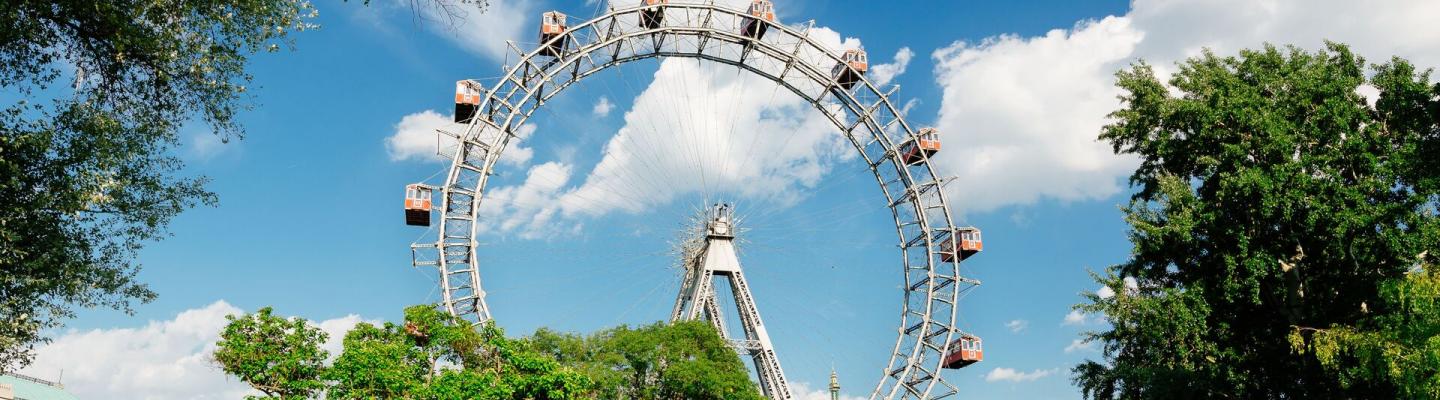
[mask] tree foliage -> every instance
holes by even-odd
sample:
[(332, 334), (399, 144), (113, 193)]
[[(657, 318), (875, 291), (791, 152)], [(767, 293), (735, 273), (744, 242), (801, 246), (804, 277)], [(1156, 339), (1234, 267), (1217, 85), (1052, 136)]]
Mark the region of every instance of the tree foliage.
[[(273, 338), (293, 336), (314, 324), (297, 318), (288, 320), (270, 316), (268, 308), (255, 315), (232, 319), (215, 351), (216, 360), (228, 374), (237, 376), (271, 398), (282, 399), (325, 397), (335, 399), (405, 398), (410, 399), (571, 399), (594, 398), (600, 389), (590, 374), (579, 371), (579, 364), (558, 360), (528, 339), (509, 339), (493, 323), (476, 327), (427, 305), (406, 308), (404, 323), (358, 324), (344, 336), (342, 352), (326, 365), (320, 340), (278, 340)], [(293, 364), (297, 355), (320, 354), (319, 360), (304, 356), (307, 375), (285, 374), (284, 366)], [(289, 385), (306, 391), (279, 392), (267, 389), (277, 386), (278, 375)], [(231, 335), (231, 331), (256, 332), (256, 324), (273, 327), (264, 335)], [(738, 360), (732, 351), (730, 356), (738, 366)]]
[(1395, 387), (1398, 399), (1440, 398), (1440, 275), (1432, 265), (1410, 273), (1407, 277), (1382, 283), (1376, 315), (1363, 319), (1353, 326), (1336, 325), (1330, 328), (1297, 328), (1289, 337), (1295, 352), (1313, 354), (1325, 369), (1335, 374), (1341, 386), (1346, 388), (1370, 386), (1377, 382), (1387, 382)]
[[(1434, 352), (1417, 344), (1440, 339), (1424, 327), (1423, 316), (1398, 316), (1419, 305), (1399, 300), (1416, 290), (1405, 275), (1423, 260), (1434, 263), (1440, 241), (1440, 222), (1435, 215), (1440, 196), (1440, 129), (1440, 88), (1401, 58), (1371, 67), (1341, 44), (1329, 44), (1327, 50), (1314, 52), (1270, 46), (1225, 58), (1209, 52), (1183, 62), (1165, 85), (1144, 62), (1117, 74), (1123, 104), (1101, 135), (1118, 153), (1136, 155), (1142, 162), (1129, 181), (1139, 189), (1125, 210), (1133, 248), (1131, 258), (1096, 278), (1115, 292), (1114, 296), (1087, 295), (1079, 310), (1107, 315), (1112, 326), (1087, 336), (1103, 344), (1105, 363), (1089, 361), (1075, 367), (1075, 379), (1087, 398), (1394, 398), (1415, 388), (1406, 378), (1353, 368), (1354, 363), (1404, 359), (1419, 371), (1435, 371)], [(1360, 341), (1349, 329), (1396, 337), (1407, 345), (1384, 347), (1393, 353), (1377, 359)], [(1373, 106), (1358, 92), (1369, 86), (1381, 95)]]
[(668, 400), (711, 399), (762, 399), (739, 357), (711, 326), (703, 322), (659, 323), (639, 328), (617, 327), (586, 336), (559, 333), (542, 328), (529, 338), (511, 339), (491, 323), (476, 328), (431, 306), (423, 305), (406, 308), (404, 323), (358, 324), (344, 336), (342, 352), (330, 362), (321, 347), (326, 335), (304, 319), (275, 317), (267, 307), (255, 314), (231, 318), (214, 353), (216, 362), (225, 370), (273, 399), (329, 398), (340, 399), (405, 398), (414, 399), (664, 399)]
[(234, 114), (250, 104), (243, 94), (250, 77), (244, 70), (248, 57), (259, 50), (278, 48), (291, 32), (308, 28), (315, 11), (303, 0), (252, 0), (224, 3), (184, 0), (147, 1), (129, 0), (15, 0), (0, 5), (0, 91), (18, 100), (0, 109), (0, 371), (28, 364), (33, 346), (46, 340), (42, 332), (59, 326), (79, 307), (105, 307), (128, 311), (134, 303), (148, 301), (156, 295), (135, 278), (138, 268), (132, 256), (144, 242), (162, 237), (169, 220), (186, 208), (215, 201), (201, 178), (180, 176), (181, 161), (174, 156), (179, 126), (189, 120), (207, 124), (226, 139), (243, 135)]
[(602, 399), (762, 399), (747, 370), (735, 352), (707, 322), (691, 321), (672, 324), (655, 324), (637, 328), (621, 326), (584, 337), (541, 329), (529, 339), (533, 348), (583, 372), (597, 383), (595, 397)]
[(254, 314), (238, 316), (227, 316), (229, 322), (222, 332), (213, 355), (214, 360), (227, 373), (235, 376), (265, 394), (267, 398), (284, 399), (303, 399), (312, 397), (324, 387), (319, 380), (329, 354), (320, 347), (327, 338), (327, 333), (299, 318), (287, 319), (272, 315), (272, 308), (266, 307)]
[(467, 323), (442, 312), (431, 306), (414, 306), (406, 310), (404, 324), (385, 323), (381, 326), (364, 323), (359, 324), (345, 336), (343, 351), (323, 377), (329, 385), (328, 398), (344, 399), (397, 398), (436, 399), (470, 398), (475, 399), (579, 399), (592, 385), (585, 376), (527, 349), (523, 342), (509, 339), (493, 323), (474, 329)]

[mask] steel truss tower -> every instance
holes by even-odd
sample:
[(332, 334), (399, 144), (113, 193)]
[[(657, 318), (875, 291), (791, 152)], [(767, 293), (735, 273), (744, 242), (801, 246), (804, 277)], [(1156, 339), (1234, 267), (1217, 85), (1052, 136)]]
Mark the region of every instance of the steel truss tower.
[[(734, 247), (735, 232), (733, 211), (728, 204), (717, 204), (708, 214), (704, 227), (704, 238), (688, 245), (684, 252), (686, 273), (672, 313), (671, 321), (687, 321), (705, 318), (742, 356), (749, 355), (753, 360), (762, 394), (771, 399), (790, 399), (791, 395), (781, 367), (741, 269)], [(717, 301), (715, 283), (716, 277), (728, 280), (745, 338), (731, 338), (725, 324), (725, 317)]]

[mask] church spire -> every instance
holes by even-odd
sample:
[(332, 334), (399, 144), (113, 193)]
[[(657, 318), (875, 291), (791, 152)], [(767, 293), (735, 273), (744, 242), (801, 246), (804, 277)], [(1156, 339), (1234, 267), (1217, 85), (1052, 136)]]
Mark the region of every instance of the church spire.
[(830, 382), (829, 387), (831, 396), (831, 400), (839, 400), (840, 396), (840, 386), (838, 382), (838, 376), (832, 367), (832, 372), (830, 378)]

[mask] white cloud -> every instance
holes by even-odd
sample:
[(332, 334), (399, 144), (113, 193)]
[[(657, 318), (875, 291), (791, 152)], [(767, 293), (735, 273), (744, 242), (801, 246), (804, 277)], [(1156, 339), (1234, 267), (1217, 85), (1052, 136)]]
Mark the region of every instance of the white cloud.
[(534, 156), (534, 149), (531, 147), (526, 147), (520, 144), (532, 136), (537, 129), (536, 125), (532, 124), (524, 124), (519, 127), (515, 134), (516, 136), (507, 147), (499, 160), (502, 165), (523, 166), (529, 162)]
[(784, 203), (799, 200), (799, 188), (815, 186), (836, 161), (853, 157), (840, 135), (835, 134), (833, 125), (808, 103), (789, 93), (773, 90), (775, 84), (748, 74), (735, 74), (732, 69), (680, 60), (665, 60), (655, 74), (653, 83), (636, 98), (634, 106), (624, 116), (625, 124), (605, 146), (603, 158), (584, 180), (562, 203), (567, 214), (597, 215), (614, 210), (639, 211), (686, 193), (733, 193), (744, 198), (764, 198)]
[[(395, 126), (395, 132), (385, 139), (385, 146), (390, 159), (394, 161), (406, 161), (411, 160), (442, 163), (451, 162), (450, 155), (456, 150), (456, 141), (448, 136), (438, 134), (437, 129), (456, 134), (464, 134), (467, 126), (455, 123), (452, 115), (444, 115), (432, 110), (425, 110), (403, 116)], [(535, 156), (533, 148), (523, 146), (519, 142), (530, 137), (537, 130), (534, 124), (524, 124), (517, 130), (516, 135), (520, 140), (512, 140), (499, 160), (502, 165), (523, 166)]]
[(1369, 84), (1362, 84), (1355, 89), (1356, 93), (1364, 97), (1370, 106), (1375, 106), (1380, 96), (1380, 92), (1378, 88)]
[(1080, 326), (1104, 322), (1104, 316), (1087, 314), (1078, 310), (1071, 310), (1063, 319), (1062, 325), (1071, 326)]
[(364, 319), (354, 313), (346, 316), (322, 321), (315, 325), (328, 334), (327, 339), (321, 347), (329, 353), (331, 360), (339, 356), (343, 348), (343, 341), (345, 334), (349, 332), (355, 325), (361, 322), (365, 322), (378, 326), (384, 322), (377, 319)]
[(1427, 66), (1440, 66), (1440, 26), (1434, 23), (1436, 15), (1440, 15), (1440, 2), (1429, 0), (1396, 0), (1380, 2), (1358, 2), (1346, 0), (1268, 0), (1259, 2), (1248, 0), (1141, 0), (1135, 2), (1128, 16), (1148, 36), (1137, 51), (1137, 55), (1153, 61), (1171, 61), (1199, 54), (1202, 47), (1209, 47), (1221, 54), (1230, 54), (1244, 48), (1255, 48), (1266, 42), (1297, 45), (1312, 49), (1321, 47), (1326, 39), (1349, 44), (1359, 53), (1374, 61), (1384, 61), (1394, 54)]
[(1005, 327), (1013, 333), (1019, 333), (1025, 330), (1028, 326), (1028, 321), (1016, 319), (1005, 323)]
[[(558, 232), (572, 232), (579, 228), (578, 219), (618, 212), (639, 212), (691, 193), (721, 194), (732, 200), (741, 199), (790, 205), (802, 198), (805, 188), (815, 187), (834, 165), (856, 156), (826, 117), (807, 102), (753, 74), (737, 74), (732, 67), (672, 58), (661, 62), (649, 86), (636, 97), (623, 118), (625, 123), (603, 147), (601, 158), (594, 168), (570, 186), (572, 165), (561, 163), (534, 166), (523, 184), (493, 189), (481, 211), (506, 221), (488, 226), (491, 233), (517, 233), (522, 237), (540, 237)], [(836, 48), (859, 45), (858, 41), (844, 38), (832, 31), (817, 27), (811, 35)], [(522, 204), (519, 193), (531, 193), (531, 200)]]
[(1130, 161), (1112, 155), (1109, 146), (1094, 140), (1118, 93), (1107, 78), (1124, 64), (1143, 35), (1134, 32), (1126, 19), (1108, 18), (1098, 22), (1081, 24), (1074, 32), (1055, 30), (1042, 37), (1025, 39), (1013, 36), (995, 37), (977, 45), (958, 43), (935, 52), (937, 80), (944, 89), (938, 125), (945, 141), (959, 144), (937, 154), (937, 164), (959, 177), (961, 184), (951, 186), (953, 194), (965, 210), (984, 211), (1008, 204), (1031, 203), (1045, 195), (1070, 200), (1107, 198), (1121, 190), (1115, 177), (1131, 169)]
[(223, 140), (221, 136), (211, 132), (195, 131), (184, 133), (185, 141), (184, 146), (185, 154), (189, 159), (201, 161), (207, 161), (213, 159), (217, 156), (225, 153), (240, 144), (236, 141), (229, 141)]
[(1083, 339), (1073, 339), (1071, 343), (1063, 350), (1067, 354), (1079, 351), (1095, 351), (1096, 342), (1092, 341), (1087, 341)]
[[(1138, 283), (1136, 279), (1132, 277), (1126, 277), (1122, 279), (1122, 284), (1127, 293), (1133, 294), (1138, 292)], [(1095, 293), (1102, 299), (1107, 299), (1112, 297), (1116, 294), (1114, 290), (1107, 286), (1101, 286)]]
[[(69, 331), (38, 350), (35, 363), (22, 370), (24, 374), (43, 378), (56, 377), (63, 371), (63, 383), (68, 391), (82, 398), (187, 399), (235, 399), (254, 393), (244, 383), (226, 376), (210, 359), (220, 332), (227, 323), (225, 316), (244, 312), (224, 301), (218, 301), (205, 307), (183, 311), (173, 319), (165, 321), (152, 321), (143, 327)], [(339, 349), (341, 337), (361, 318), (353, 315), (321, 322), (317, 325), (331, 335), (325, 346), (334, 352)]]
[(576, 232), (583, 226), (576, 222), (566, 224), (552, 223), (561, 209), (562, 191), (569, 182), (572, 172), (572, 166), (559, 162), (550, 162), (531, 167), (524, 182), (518, 185), (502, 187), (487, 190), (486, 194), (487, 200), (482, 205), (480, 211), (481, 231), (493, 233), (515, 233), (525, 239), (535, 239), (552, 236), (559, 233)]
[(987, 373), (984, 378), (988, 382), (996, 382), (1005, 381), (1015, 383), (1034, 381), (1054, 374), (1058, 370), (1052, 369), (1039, 369), (1029, 372), (1018, 371), (1013, 368), (996, 368)]
[[(391, 161), (402, 161), (414, 159), (432, 161), (443, 161), (446, 159), (439, 155), (438, 151), (441, 147), (440, 137), (435, 130), (441, 129), (458, 134), (463, 132), (463, 126), (452, 122), (452, 117), (443, 115), (431, 110), (427, 110), (403, 116), (401, 121), (395, 125), (395, 133), (385, 139), (385, 145)], [(446, 146), (453, 146), (453, 141), (447, 141)]]
[(1196, 54), (1207, 45), (1223, 56), (1267, 42), (1298, 45), (1310, 49), (1321, 48), (1324, 38), (1351, 44), (1356, 51), (1378, 62), (1396, 54), (1426, 67), (1440, 64), (1440, 25), (1432, 22), (1440, 12), (1440, 2), (1421, 0), (1358, 2), (1343, 0), (1135, 0), (1128, 14), (1079, 23), (1071, 29), (1051, 31), (1040, 37), (996, 36), (977, 43), (957, 42), (934, 53), (937, 83), (944, 89), (938, 124), (947, 143), (960, 143), (937, 154), (937, 165), (963, 182), (949, 187), (963, 209), (980, 212), (1012, 204), (1029, 204), (1045, 198), (1072, 201), (1107, 198), (1121, 191), (1120, 180), (1134, 168), (1133, 158), (1114, 156), (1109, 146), (1096, 140), (1107, 114), (1119, 106), (1113, 73), (1142, 58), (1164, 73), (1177, 61)]
[(593, 108), (592, 111), (593, 115), (600, 117), (608, 116), (611, 111), (613, 110), (614, 106), (606, 96), (601, 96)]
[[(827, 383), (816, 388), (812, 388), (810, 384), (796, 381), (792, 383), (791, 388), (792, 398), (796, 400), (829, 400), (831, 399)], [(842, 383), (842, 392), (840, 396), (840, 400), (859, 400), (864, 399), (864, 397), (848, 395), (843, 392), (843, 381)]]
[(905, 73), (905, 72), (915, 53), (908, 47), (903, 47), (895, 55), (892, 63), (875, 65), (870, 68), (870, 76), (873, 83), (879, 86), (884, 86), (891, 82), (895, 78)]
[[(425, 26), (437, 35), (448, 39), (470, 52), (487, 57), (493, 60), (504, 60), (507, 53), (511, 52), (505, 41), (512, 40), (519, 42), (533, 41), (534, 32), (526, 31), (532, 18), (539, 18), (533, 7), (536, 2), (516, 0), (489, 0), (487, 8), (482, 12), (463, 4), (455, 8), (459, 11), (452, 27), (450, 16), (443, 10), (427, 2), (418, 2), (420, 11), (426, 19)], [(405, 0), (395, 0), (407, 7), (412, 3)]]
[[(701, 1), (691, 0), (681, 0), (678, 2), (687, 3), (697, 3), (701, 2), (710, 3), (714, 3), (720, 6), (727, 7), (733, 9), (746, 10), (753, 0), (705, 0)], [(640, 2), (632, 0), (609, 0), (607, 4), (610, 8), (619, 9), (636, 6), (635, 5)], [(601, 0), (585, 0), (585, 6), (593, 6), (601, 3)], [(780, 8), (776, 11), (782, 11), (786, 8)]]

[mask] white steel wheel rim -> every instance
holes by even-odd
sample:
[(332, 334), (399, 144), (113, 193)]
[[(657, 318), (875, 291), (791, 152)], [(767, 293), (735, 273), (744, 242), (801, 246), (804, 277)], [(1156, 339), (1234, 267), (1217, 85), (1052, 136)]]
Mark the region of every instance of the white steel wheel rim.
[[(873, 173), (894, 219), (902, 256), (904, 281), (901, 319), (895, 344), (871, 399), (942, 398), (956, 394), (959, 389), (939, 377), (949, 345), (961, 333), (955, 328), (959, 295), (980, 282), (961, 276), (959, 256), (944, 262), (939, 255), (957, 253), (953, 243), (944, 243), (957, 230), (942, 187), (946, 180), (937, 176), (927, 155), (913, 165), (906, 163), (898, 145), (917, 137), (888, 96), (894, 92), (882, 92), (864, 76), (847, 91), (832, 79), (829, 69), (843, 60), (808, 35), (809, 26), (799, 30), (761, 18), (768, 31), (763, 38), (754, 41), (738, 34), (739, 23), (749, 17), (746, 12), (712, 4), (672, 4), (613, 9), (588, 21), (566, 28), (563, 34), (523, 55), (486, 93), (472, 121), (461, 136), (442, 190), (440, 225), (437, 242), (411, 246), (418, 252), (433, 251), (435, 261), (424, 264), (439, 267), (443, 307), (450, 313), (476, 324), (490, 320), (476, 258), (477, 211), (490, 174), (515, 132), (544, 103), (578, 81), (605, 69), (632, 61), (661, 57), (696, 58), (734, 66), (775, 82), (813, 105), (841, 132)], [(661, 26), (651, 29), (640, 26), (640, 11), (664, 8)], [(558, 43), (564, 49), (558, 58), (542, 55), (541, 49)]]

